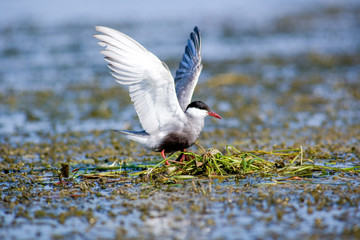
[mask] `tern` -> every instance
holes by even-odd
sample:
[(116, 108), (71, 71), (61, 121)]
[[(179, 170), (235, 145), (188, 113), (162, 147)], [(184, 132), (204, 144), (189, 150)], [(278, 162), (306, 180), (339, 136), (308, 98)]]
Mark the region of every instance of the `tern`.
[[(198, 138), (204, 126), (204, 120), (206, 116), (210, 116), (220, 119), (222, 118), (210, 109), (208, 105), (201, 101), (191, 101), (193, 93), (202, 69), (201, 56), (201, 38), (199, 28), (195, 27), (189, 38), (180, 64), (174, 79), (167, 65), (157, 57), (136, 41), (125, 34), (111, 28), (96, 25), (95, 29), (102, 34), (95, 34), (94, 37), (100, 41), (97, 43), (105, 49), (100, 52), (104, 55), (113, 76), (118, 83), (128, 87), (129, 93), (144, 131), (139, 131), (117, 130), (128, 138), (141, 144), (146, 148), (156, 152), (161, 152), (162, 157), (166, 159), (166, 153), (173, 153), (177, 151), (183, 151), (193, 145)], [(164, 162), (168, 165), (168, 161)]]

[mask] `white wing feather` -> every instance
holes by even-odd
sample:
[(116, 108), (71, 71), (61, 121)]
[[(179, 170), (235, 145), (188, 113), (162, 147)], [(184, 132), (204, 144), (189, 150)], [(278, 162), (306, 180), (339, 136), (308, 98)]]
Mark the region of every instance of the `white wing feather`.
[(105, 60), (109, 63), (108, 67), (112, 70), (111, 74), (115, 77), (117, 82), (123, 85), (128, 86), (131, 99), (134, 103), (134, 105), (142, 126), (148, 134), (158, 132), (160, 128), (166, 128), (166, 125), (174, 124), (174, 119), (180, 119), (185, 121), (186, 117), (179, 104), (175, 91), (174, 81), (168, 68), (154, 55), (133, 39), (122, 33), (110, 28), (100, 26), (96, 26), (96, 30), (102, 33), (93, 36), (99, 40), (99, 44), (106, 49), (100, 52), (105, 56)]

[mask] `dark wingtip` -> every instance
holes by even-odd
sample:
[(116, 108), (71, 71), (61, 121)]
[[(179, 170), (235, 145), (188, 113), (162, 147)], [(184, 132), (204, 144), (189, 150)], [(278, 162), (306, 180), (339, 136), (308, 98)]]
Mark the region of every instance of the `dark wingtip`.
[(197, 43), (198, 47), (199, 51), (201, 51), (201, 37), (199, 28), (196, 26), (194, 28), (194, 32), (196, 36), (198, 41), (197, 40), (198, 44)]
[(199, 26), (195, 26), (194, 28), (194, 32), (198, 34), (200, 33), (200, 31), (198, 27)]

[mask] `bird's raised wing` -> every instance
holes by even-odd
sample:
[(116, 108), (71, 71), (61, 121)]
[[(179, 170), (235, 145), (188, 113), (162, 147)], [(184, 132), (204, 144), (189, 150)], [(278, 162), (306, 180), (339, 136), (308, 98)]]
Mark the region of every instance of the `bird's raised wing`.
[(155, 132), (164, 126), (170, 123), (174, 124), (174, 119), (185, 119), (186, 117), (180, 106), (176, 96), (174, 82), (170, 72), (166, 64), (162, 62), (154, 55), (137, 42), (128, 36), (120, 32), (110, 28), (100, 26), (96, 26), (96, 30), (103, 34), (95, 34), (94, 37), (100, 40), (99, 45), (106, 48), (100, 52), (105, 55), (105, 59), (109, 64), (111, 70), (111, 74), (115, 77), (117, 82), (123, 85), (128, 86), (131, 99), (134, 103), (134, 105), (142, 126), (146, 132), (150, 134)]
[(201, 38), (200, 33), (198, 27), (195, 27), (188, 40), (187, 46), (185, 48), (185, 52), (179, 66), (179, 68), (176, 72), (175, 80), (176, 88), (176, 92), (179, 103), (183, 111), (185, 111), (187, 106), (190, 104), (192, 96), (200, 74), (202, 69), (201, 58)]

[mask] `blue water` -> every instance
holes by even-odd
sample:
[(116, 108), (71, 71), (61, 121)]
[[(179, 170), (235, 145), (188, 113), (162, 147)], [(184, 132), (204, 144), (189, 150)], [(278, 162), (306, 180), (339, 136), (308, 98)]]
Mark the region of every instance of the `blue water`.
[[(206, 1), (183, 1), (179, 4), (163, 1), (148, 2), (134, 1), (123, 3), (119, 1), (108, 1), (104, 3), (97, 1), (69, 1), (53, 2), (37, 0), (33, 1), (21, 0), (17, 1), (1, 1), (0, 6), (0, 32), (0, 88), (22, 90), (49, 88), (62, 90), (67, 84), (86, 82), (97, 76), (101, 77), (103, 86), (113, 86), (114, 83), (106, 72), (105, 63), (99, 53), (100, 48), (93, 37), (95, 25), (106, 25), (117, 29), (133, 37), (161, 59), (167, 62), (174, 73), (182, 54), (187, 37), (196, 24), (201, 29), (203, 37), (203, 62), (217, 62), (255, 57), (259, 58), (271, 55), (291, 55), (312, 52), (326, 53), (351, 52), (359, 46), (359, 31), (350, 16), (342, 15), (340, 19), (334, 19), (329, 23), (326, 18), (316, 22), (310, 27), (304, 25), (296, 26), (299, 30), (290, 34), (282, 32), (276, 33), (277, 19), (324, 8), (341, 6), (345, 7), (357, 6), (357, 1), (323, 1), (297, 0), (288, 5), (288, 1), (224, 1), (220, 4)], [(205, 66), (202, 79), (211, 76)], [(231, 71), (241, 71), (238, 66)]]
[[(355, 0), (333, 1), (320, 0), (222, 1), (139, 1), (89, 1), (1, 0), (0, 8), (0, 143), (15, 145), (30, 140), (35, 143), (52, 141), (46, 137), (55, 132), (80, 131), (87, 132), (140, 126), (131, 104), (120, 103), (120, 95), (128, 93), (119, 90), (119, 99), (103, 100), (99, 98), (90, 103), (78, 104), (79, 99), (91, 99), (94, 92), (85, 87), (104, 89), (119, 87), (110, 75), (93, 35), (95, 25), (103, 25), (115, 28), (131, 36), (169, 65), (171, 72), (175, 72), (182, 55), (189, 34), (197, 24), (202, 33), (202, 54), (204, 67), (195, 96), (203, 99), (220, 114), (230, 114), (221, 121), (209, 121), (204, 131), (224, 130), (226, 143), (251, 144), (251, 148), (284, 143), (288, 146), (303, 144), (305, 148), (323, 141), (330, 145), (338, 141), (328, 143), (317, 134), (336, 129), (346, 147), (358, 146), (358, 137), (343, 137), (352, 133), (351, 127), (360, 124), (360, 105), (357, 91), (348, 86), (358, 86), (360, 68), (356, 63), (333, 65), (325, 61), (340, 55), (356, 55), (360, 48), (359, 12), (360, 2)], [(313, 196), (298, 185), (267, 187), (268, 182), (253, 180), (246, 182), (214, 183), (214, 187), (239, 188), (239, 193), (215, 193), (211, 200), (182, 188), (170, 195), (165, 186), (150, 198), (142, 199), (140, 192), (145, 186), (126, 187), (125, 191), (134, 191), (139, 199), (133, 202), (120, 194), (112, 194), (121, 184), (100, 190), (98, 184), (93, 188), (103, 196), (88, 195), (77, 199), (59, 197), (59, 189), (52, 193), (53, 185), (37, 186), (49, 192), (49, 199), (32, 197), (32, 206), (16, 206), (12, 210), (2, 206), (0, 210), (0, 237), (32, 239), (48, 239), (57, 235), (66, 239), (114, 238), (120, 225), (127, 230), (126, 237), (152, 236), (158, 239), (166, 239), (175, 236), (181, 239), (198, 238), (200, 233), (206, 239), (239, 239), (270, 238), (278, 236), (297, 240), (299, 235), (320, 232), (313, 224), (319, 217), (327, 227), (322, 233), (339, 234), (356, 225), (360, 217), (357, 205), (337, 205), (337, 193), (330, 188), (324, 194), (328, 194), (331, 208), (308, 214), (306, 204), (300, 203), (299, 195), (311, 200)], [(93, 225), (85, 218), (70, 217), (63, 225), (51, 217), (27, 219), (14, 216), (21, 207), (29, 210), (30, 215), (48, 205), (49, 200), (52, 204), (51, 210), (57, 215), (74, 207), (94, 210), (96, 221)], [(207, 89), (207, 81), (216, 75), (229, 73), (242, 74), (252, 77), (253, 82), (239, 86)], [(290, 198), (285, 219), (279, 220), (275, 217), (281, 204), (271, 206), (260, 196), (273, 192), (281, 199)], [(355, 148), (354, 153), (339, 154), (335, 160), (345, 160), (330, 166), (351, 167), (359, 163)], [(301, 60), (311, 54), (323, 56), (325, 67), (321, 69)], [(91, 118), (85, 113), (102, 108), (112, 110), (113, 114), (110, 118)], [(347, 183), (354, 188), (355, 177), (342, 176), (332, 182), (339, 185)], [(141, 220), (141, 212), (150, 200), (156, 204), (152, 206), (150, 217)], [(35, 97), (37, 93), (54, 94), (51, 102), (43, 102)], [(234, 108), (241, 105), (247, 106), (254, 102), (256, 107), (231, 114)], [(256, 142), (257, 135), (269, 133), (270, 143)], [(205, 213), (188, 210), (195, 203), (209, 212)], [(89, 133), (88, 141), (100, 143), (104, 140)], [(238, 203), (257, 196), (257, 202), (248, 205)], [(231, 133), (244, 132), (249, 135), (243, 140)], [(175, 209), (169, 212), (165, 207), (168, 201), (174, 203)], [(126, 209), (121, 203), (135, 209), (127, 215), (121, 212)], [(287, 61), (278, 65), (268, 60), (276, 58)], [(326, 184), (320, 179), (306, 179), (316, 184)], [(17, 161), (27, 162), (27, 156), (16, 156)], [(322, 100), (317, 105), (306, 100), (315, 98)], [(269, 207), (267, 212), (257, 210), (259, 205)], [(307, 80), (315, 77), (322, 79), (319, 83)], [(116, 215), (113, 219), (107, 214), (114, 210)], [(238, 102), (230, 101), (237, 96), (242, 96)], [(202, 142), (209, 143), (211, 139), (201, 138)], [(216, 94), (225, 95), (223, 99), (216, 98)], [(329, 159), (325, 160), (316, 164), (326, 164)], [(289, 89), (295, 89), (290, 96)], [(355, 190), (352, 197), (357, 198)], [(307, 141), (298, 143), (299, 139)]]

